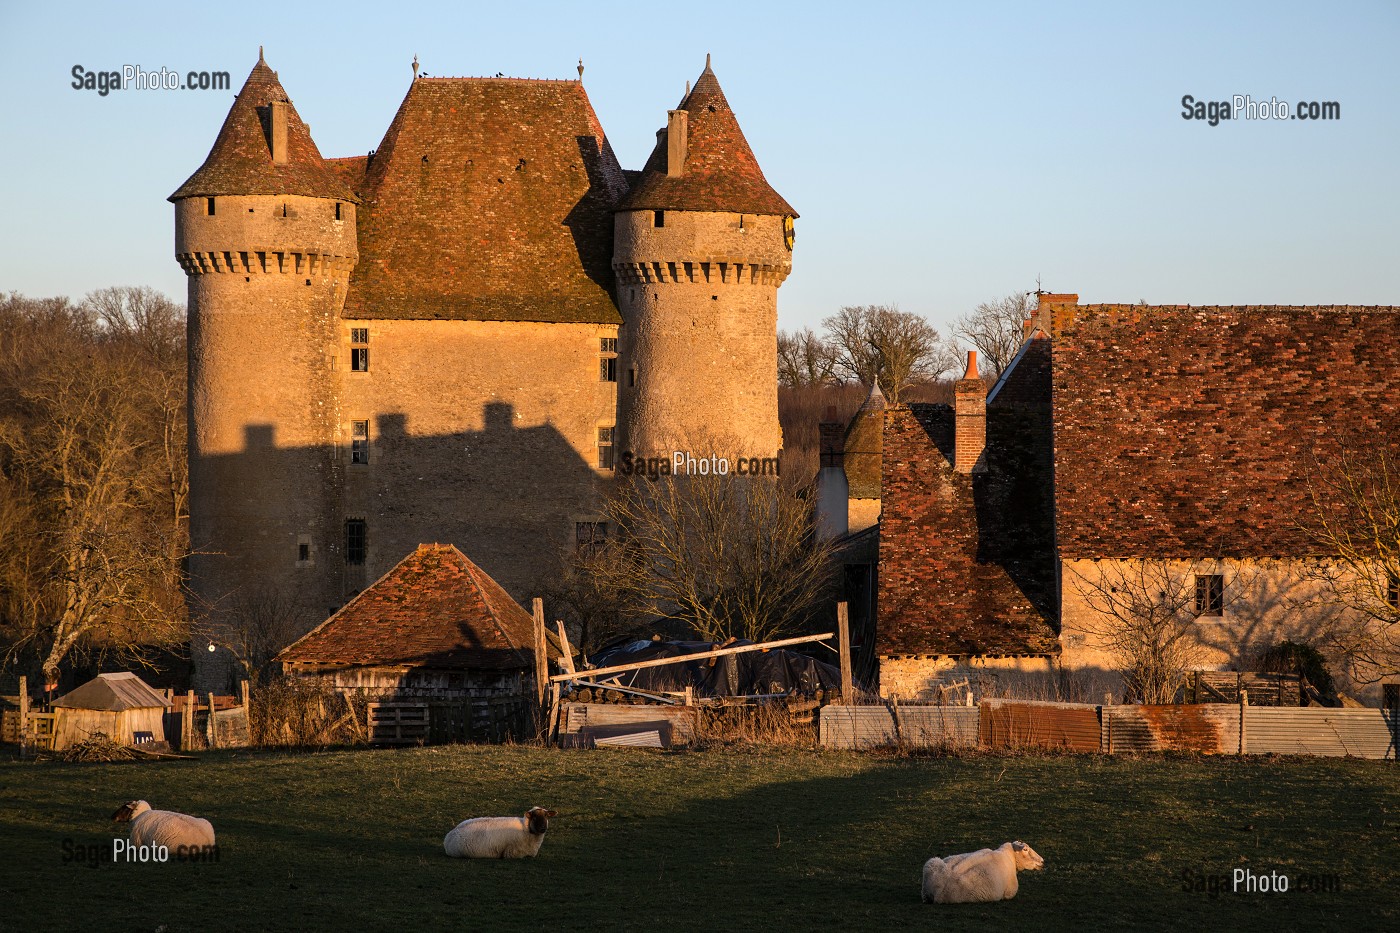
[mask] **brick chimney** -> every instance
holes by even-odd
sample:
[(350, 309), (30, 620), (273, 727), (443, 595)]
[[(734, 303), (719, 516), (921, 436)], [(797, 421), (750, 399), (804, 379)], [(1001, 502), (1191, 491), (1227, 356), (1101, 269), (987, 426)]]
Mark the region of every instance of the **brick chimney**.
[(965, 375), (954, 384), (955, 400), (954, 468), (957, 473), (972, 473), (978, 465), (985, 447), (986, 439), (986, 387), (978, 375), (976, 351), (969, 351)]
[(849, 530), (849, 487), (843, 467), (844, 433), (847, 426), (837, 421), (836, 406), (828, 406), (825, 418), (819, 425), (819, 439), (820, 467), (817, 479), (817, 534), (820, 539), (837, 539), (845, 536)]
[(1039, 297), (1038, 310), (1034, 323), (1052, 337), (1059, 336), (1064, 329), (1072, 325), (1074, 321), (1079, 297), (1077, 293), (1042, 293)]
[(680, 177), (683, 173), (688, 150), (688, 112), (684, 110), (670, 110), (668, 114), (667, 137), (667, 177)]
[(270, 106), (270, 138), (272, 157), (274, 164), (285, 164), (288, 160), (287, 142), (288, 132), (288, 116), (287, 112), (288, 104), (284, 101), (271, 101)]

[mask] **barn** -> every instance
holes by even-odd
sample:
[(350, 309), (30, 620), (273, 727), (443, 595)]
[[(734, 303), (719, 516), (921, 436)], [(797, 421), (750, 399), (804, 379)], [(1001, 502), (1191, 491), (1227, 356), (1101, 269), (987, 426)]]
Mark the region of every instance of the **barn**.
[(94, 733), (102, 732), (118, 743), (130, 745), (165, 740), (163, 717), (171, 702), (132, 672), (104, 673), (54, 701), (54, 750), (63, 750), (87, 739)]
[(319, 678), (343, 692), (361, 692), (373, 698), (490, 698), (526, 695), (533, 688), (533, 617), (514, 601), (499, 584), (452, 544), (422, 544), (370, 587), (363, 591), (323, 623), (277, 655), (287, 674)]

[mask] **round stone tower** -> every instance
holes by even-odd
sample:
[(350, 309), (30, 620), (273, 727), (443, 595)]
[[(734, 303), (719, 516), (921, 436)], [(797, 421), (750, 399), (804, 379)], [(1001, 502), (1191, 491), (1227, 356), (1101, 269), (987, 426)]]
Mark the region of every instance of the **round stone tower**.
[(241, 645), (228, 626), (231, 615), (292, 613), (303, 630), (321, 621), (341, 594), (325, 592), (327, 575), (308, 571), (340, 551), (339, 388), (335, 353), (348, 276), (356, 261), (356, 197), (325, 163), (277, 77), (260, 55), (203, 165), (174, 193), (176, 257), (188, 275), (189, 421), (192, 622), (196, 680), (201, 689), (223, 690)]
[(737, 459), (775, 458), (783, 444), (777, 409), (776, 354), (777, 290), (790, 271), (795, 210), (768, 185), (707, 60), (706, 68), (669, 119), (640, 178), (615, 215), (614, 266), (624, 327), (620, 330), (619, 417), (621, 450), (638, 458), (662, 457), (669, 461), (677, 451)]

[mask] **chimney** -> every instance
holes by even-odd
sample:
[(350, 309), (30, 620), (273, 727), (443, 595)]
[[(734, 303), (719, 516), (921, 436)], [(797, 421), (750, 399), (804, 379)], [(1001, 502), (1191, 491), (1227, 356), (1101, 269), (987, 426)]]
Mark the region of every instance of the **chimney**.
[(979, 465), (986, 444), (986, 387), (978, 375), (976, 351), (969, 351), (965, 375), (955, 383), (955, 403), (954, 468), (957, 473), (972, 473)]
[(1077, 311), (1078, 293), (1044, 293), (1039, 296), (1039, 308), (1036, 321), (1040, 328), (1052, 337), (1059, 337), (1065, 329), (1073, 325)]
[(819, 425), (820, 469), (817, 478), (817, 535), (824, 540), (838, 539), (849, 533), (849, 486), (843, 467), (843, 433), (846, 426), (838, 422), (835, 406), (828, 406), (825, 419)]
[(688, 148), (688, 112), (684, 110), (670, 110), (668, 114), (667, 137), (667, 177), (677, 177), (682, 176)]
[(270, 106), (270, 136), (273, 164), (285, 164), (288, 160), (287, 142), (288, 130), (287, 101), (271, 101)]

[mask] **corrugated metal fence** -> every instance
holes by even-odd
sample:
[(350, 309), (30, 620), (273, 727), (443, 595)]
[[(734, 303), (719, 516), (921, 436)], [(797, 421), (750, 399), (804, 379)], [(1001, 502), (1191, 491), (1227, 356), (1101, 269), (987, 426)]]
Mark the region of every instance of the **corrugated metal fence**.
[(820, 710), (820, 742), (828, 748), (857, 749), (881, 746), (936, 747), (960, 746), (1053, 748), (1088, 752), (1131, 753), (1162, 751), (1191, 751), (1214, 754), (1258, 754), (1349, 755), (1362, 758), (1396, 759), (1398, 722), (1395, 710), (1255, 707), (1220, 704), (1161, 706), (1102, 706), (998, 700), (986, 700), (978, 707), (826, 706)]

